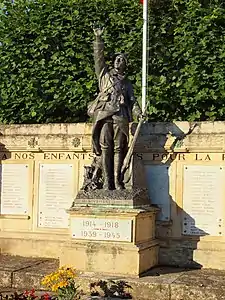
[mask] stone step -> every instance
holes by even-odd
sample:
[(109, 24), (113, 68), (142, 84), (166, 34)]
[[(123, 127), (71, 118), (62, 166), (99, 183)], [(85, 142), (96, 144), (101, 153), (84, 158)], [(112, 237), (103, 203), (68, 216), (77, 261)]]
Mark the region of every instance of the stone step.
[(20, 289), (33, 288), (39, 290), (44, 289), (41, 285), (41, 281), (44, 276), (54, 271), (58, 268), (59, 264), (58, 260), (41, 258), (31, 258), (25, 257), (4, 255), (0, 255), (0, 286), (3, 288), (11, 288)]
[[(213, 270), (214, 269), (191, 270), (166, 267), (159, 267), (150, 271), (140, 278), (134, 278), (107, 276), (102, 274), (80, 274), (77, 278), (77, 283), (86, 294), (85, 299), (105, 299), (100, 297), (90, 297), (90, 283), (98, 282), (102, 280), (108, 281), (112, 280), (116, 282), (122, 281), (131, 287), (128, 290), (134, 300), (225, 300), (225, 271)], [(21, 291), (34, 288), (36, 290), (40, 291), (44, 290), (41, 281), (44, 276), (56, 270), (59, 265), (58, 261), (53, 259), (37, 258), (29, 258), (14, 256), (0, 255), (0, 292), (9, 292), (14, 290)]]

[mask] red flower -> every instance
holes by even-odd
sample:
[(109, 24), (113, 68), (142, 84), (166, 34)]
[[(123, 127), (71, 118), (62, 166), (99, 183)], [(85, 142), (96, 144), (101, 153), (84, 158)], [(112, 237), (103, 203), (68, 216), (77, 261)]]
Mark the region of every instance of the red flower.
[(38, 298), (38, 296), (35, 296), (35, 291), (33, 288), (31, 291), (25, 290), (23, 294), (25, 297), (32, 297), (32, 299)]
[(35, 289), (33, 288), (30, 292), (30, 296), (35, 296)]
[(29, 291), (27, 290), (25, 290), (23, 294), (25, 296), (29, 296)]
[(49, 294), (47, 293), (46, 292), (43, 296), (43, 300), (51, 300), (51, 298)]

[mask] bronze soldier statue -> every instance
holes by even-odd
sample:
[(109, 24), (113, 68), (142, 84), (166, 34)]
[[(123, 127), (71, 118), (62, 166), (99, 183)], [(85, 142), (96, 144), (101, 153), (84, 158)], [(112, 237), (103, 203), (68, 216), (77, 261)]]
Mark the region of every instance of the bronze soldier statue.
[(103, 176), (103, 189), (107, 190), (120, 189), (124, 189), (123, 177), (121, 171), (124, 159), (128, 150), (129, 124), (132, 120), (132, 113), (139, 119), (141, 116), (141, 110), (138, 103), (135, 99), (131, 82), (126, 78), (125, 73), (127, 65), (127, 57), (122, 53), (115, 54), (113, 60), (114, 68), (109, 69), (104, 60), (104, 44), (101, 37), (104, 29), (94, 29), (95, 38), (94, 45), (94, 50), (95, 70), (99, 84), (99, 93), (95, 101), (90, 104), (88, 108), (88, 113), (94, 120), (92, 138), (93, 151), (97, 157), (101, 157), (101, 165)]

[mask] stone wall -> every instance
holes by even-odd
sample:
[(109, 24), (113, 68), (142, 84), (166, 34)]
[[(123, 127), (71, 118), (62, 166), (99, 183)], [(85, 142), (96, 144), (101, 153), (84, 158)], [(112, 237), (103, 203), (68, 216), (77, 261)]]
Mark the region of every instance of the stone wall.
[[(161, 212), (158, 216), (156, 234), (160, 242), (160, 252), (159, 259), (161, 264), (185, 266), (201, 266), (221, 269), (225, 269), (224, 207), (225, 203), (225, 122), (205, 122), (199, 123), (177, 122), (175, 123), (154, 123), (144, 124), (135, 149), (135, 158), (144, 164), (150, 197), (153, 204), (161, 208)], [(47, 124), (45, 125), (12, 125), (0, 126), (1, 192), (0, 239), (1, 252), (29, 256), (40, 256), (57, 258), (71, 246), (68, 215), (64, 212), (65, 208), (69, 208), (83, 181), (83, 165), (91, 163), (91, 124)], [(132, 125), (131, 132), (136, 128)]]
[(1, 193), (1, 199), (0, 232), (1, 240), (0, 244), (1, 252), (5, 253), (28, 256), (38, 256), (58, 258), (62, 252), (70, 246), (69, 217), (65, 212), (65, 208), (69, 208), (81, 185), (83, 180), (83, 165), (91, 162), (91, 143), (90, 141), (91, 125), (85, 124), (50, 124), (46, 125), (14, 125), (0, 126), (1, 139), (0, 152), (0, 157), (2, 166), (1, 173), (1, 180), (2, 184)]
[(225, 170), (225, 122), (205, 122), (199, 123), (177, 122), (175, 123), (153, 123), (144, 125), (136, 150), (138, 156), (145, 165), (149, 191), (152, 203), (158, 204), (161, 208), (157, 223), (157, 236), (160, 240), (160, 252), (159, 259), (161, 264), (183, 266), (205, 267), (223, 269), (225, 268), (224, 241), (224, 218), (225, 192), (224, 188)]

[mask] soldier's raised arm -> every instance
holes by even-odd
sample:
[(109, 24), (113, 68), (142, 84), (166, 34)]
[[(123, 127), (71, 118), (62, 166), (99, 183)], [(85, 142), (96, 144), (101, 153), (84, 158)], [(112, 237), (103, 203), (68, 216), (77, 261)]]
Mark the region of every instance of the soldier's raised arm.
[(94, 46), (94, 52), (95, 70), (96, 74), (98, 79), (104, 68), (106, 68), (106, 65), (104, 57), (104, 43), (101, 36), (102, 36), (103, 30), (104, 29), (96, 28), (94, 30), (95, 37)]

